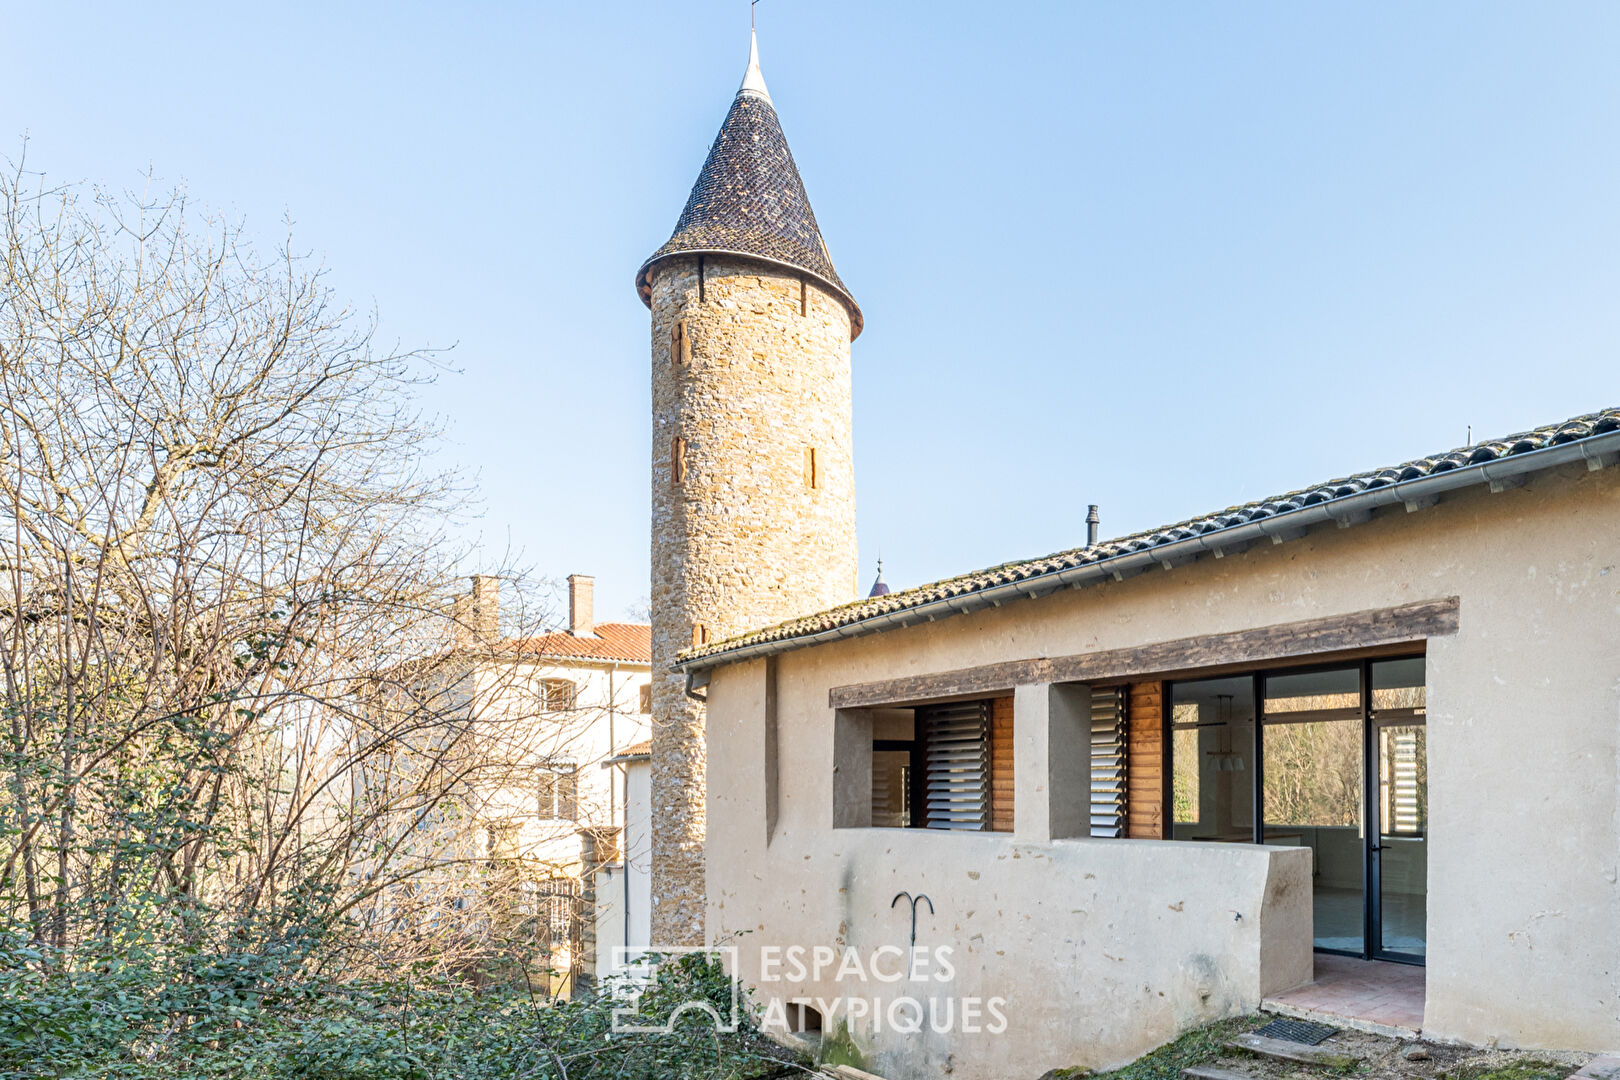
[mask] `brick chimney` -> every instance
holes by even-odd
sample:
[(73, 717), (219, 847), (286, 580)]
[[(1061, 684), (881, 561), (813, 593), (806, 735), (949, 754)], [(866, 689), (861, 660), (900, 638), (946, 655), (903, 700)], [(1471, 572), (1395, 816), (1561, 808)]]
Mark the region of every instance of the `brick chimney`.
[(569, 631), (574, 637), (595, 636), (594, 606), (594, 576), (574, 574), (568, 577), (569, 617)]

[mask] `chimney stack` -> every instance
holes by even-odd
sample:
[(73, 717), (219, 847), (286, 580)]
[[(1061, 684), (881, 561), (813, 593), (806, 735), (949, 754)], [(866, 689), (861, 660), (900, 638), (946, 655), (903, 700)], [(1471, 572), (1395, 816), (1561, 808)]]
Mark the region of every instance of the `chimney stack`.
[(594, 608), (594, 576), (574, 574), (568, 577), (569, 615), (569, 631), (574, 637), (595, 636)]
[(1087, 548), (1095, 547), (1099, 539), (1099, 527), (1100, 521), (1098, 505), (1092, 504), (1088, 505), (1087, 523)]
[(490, 575), (473, 575), (471, 579), (472, 589), (465, 620), (471, 637), (479, 644), (492, 644), (499, 635), (499, 579)]

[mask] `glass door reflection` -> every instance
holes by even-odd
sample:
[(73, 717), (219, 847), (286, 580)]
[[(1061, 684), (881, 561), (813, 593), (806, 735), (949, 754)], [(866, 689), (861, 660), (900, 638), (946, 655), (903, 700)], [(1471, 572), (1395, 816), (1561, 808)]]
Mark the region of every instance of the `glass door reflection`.
[(1364, 867), (1365, 863), (1362, 668), (1358, 665), (1323, 670), (1266, 676), (1262, 714), (1263, 798), (1266, 843), (1309, 847), (1313, 858), (1314, 944), (1319, 949), (1362, 956), (1365, 945)]
[(1372, 954), (1389, 959), (1422, 959), (1426, 954), (1427, 807), (1425, 664), (1423, 658), (1373, 663), (1371, 667), (1372, 699), (1371, 704), (1378, 830), (1371, 863), (1375, 885), (1370, 923), (1375, 929)]

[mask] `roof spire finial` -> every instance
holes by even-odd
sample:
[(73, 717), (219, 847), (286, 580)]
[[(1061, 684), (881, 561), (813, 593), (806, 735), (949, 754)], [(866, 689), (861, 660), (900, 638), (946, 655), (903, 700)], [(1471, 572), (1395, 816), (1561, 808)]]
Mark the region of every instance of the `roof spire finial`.
[(750, 55), (748, 67), (738, 93), (751, 93), (770, 103), (770, 96), (763, 77), (759, 62), (757, 44), (757, 34), (753, 25), (753, 9), (759, 0), (752, 0), (751, 8)]
[(884, 581), (882, 571), (882, 560), (880, 555), (877, 561), (877, 576), (868, 594), (868, 598), (888, 595), (891, 591), (890, 586)]

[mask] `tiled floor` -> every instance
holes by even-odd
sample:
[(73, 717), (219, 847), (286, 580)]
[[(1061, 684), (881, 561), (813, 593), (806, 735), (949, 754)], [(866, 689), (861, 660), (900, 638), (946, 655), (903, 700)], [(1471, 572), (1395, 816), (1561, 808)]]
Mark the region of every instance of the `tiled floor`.
[[(1315, 939), (1316, 947), (1359, 953), (1364, 947), (1364, 900), (1361, 888), (1345, 889), (1318, 884), (1313, 888)], [(1382, 951), (1416, 954), (1421, 957), (1425, 952), (1426, 912), (1426, 895), (1401, 893), (1385, 889), (1382, 901)]]
[(1315, 958), (1315, 980), (1310, 984), (1273, 996), (1266, 1004), (1280, 1006), (1278, 1010), (1331, 1023), (1336, 1019), (1358, 1021), (1362, 1024), (1414, 1033), (1421, 1029), (1425, 996), (1425, 972), (1421, 967), (1318, 954)]

